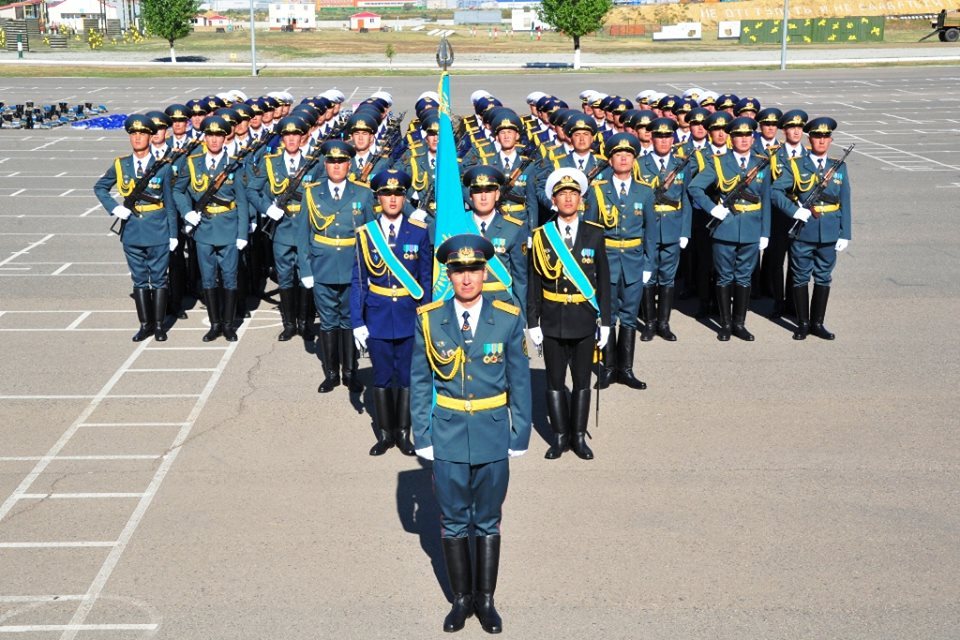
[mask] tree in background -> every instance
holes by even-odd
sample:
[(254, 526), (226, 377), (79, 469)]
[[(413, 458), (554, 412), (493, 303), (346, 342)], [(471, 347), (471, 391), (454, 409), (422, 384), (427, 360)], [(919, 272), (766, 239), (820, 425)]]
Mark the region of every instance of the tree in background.
[(141, 0), (140, 4), (142, 17), (148, 32), (152, 34), (167, 40), (170, 46), (170, 54), (171, 62), (176, 62), (176, 56), (174, 46), (175, 40), (184, 38), (191, 33), (191, 21), (197, 14), (199, 10), (200, 0)]
[(597, 31), (602, 28), (604, 18), (613, 6), (612, 0), (543, 0), (537, 10), (540, 19), (553, 27), (558, 31), (572, 38), (574, 46), (574, 69), (580, 69), (580, 37)]

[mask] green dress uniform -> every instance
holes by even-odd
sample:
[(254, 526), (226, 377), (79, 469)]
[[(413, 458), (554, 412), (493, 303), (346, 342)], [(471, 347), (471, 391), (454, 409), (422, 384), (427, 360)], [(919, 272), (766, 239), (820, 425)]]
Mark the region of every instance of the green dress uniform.
[[(344, 382), (352, 392), (359, 393), (363, 388), (356, 376), (357, 356), (353, 338), (350, 310), (350, 286), (354, 263), (357, 259), (356, 232), (362, 225), (374, 219), (373, 195), (370, 189), (347, 180), (335, 184), (327, 179), (306, 185), (304, 199), (308, 214), (300, 217), (300, 233), (307, 237), (313, 282), (314, 302), (319, 315), (320, 325), (319, 339), (324, 360), (325, 379), (317, 390), (324, 394), (340, 384), (340, 367), (342, 363)], [(341, 141), (327, 141), (320, 150), (328, 160), (349, 157), (353, 149)]]
[[(122, 198), (132, 195), (139, 179), (146, 175), (156, 161), (149, 153), (139, 160), (132, 155), (118, 157), (94, 186), (94, 193), (103, 207), (113, 216), (126, 210), (128, 216), (122, 224), (121, 239), (125, 256), (133, 281), (133, 292), (140, 328), (132, 340), (140, 342), (152, 334), (159, 342), (167, 339), (163, 323), (167, 306), (167, 278), (169, 255), (177, 238), (177, 217), (173, 194), (173, 174), (169, 164), (161, 167), (149, 181), (130, 210), (117, 203), (111, 195), (113, 187)], [(155, 130), (153, 123), (143, 115), (134, 115), (127, 118), (125, 128), (128, 133), (142, 133), (150, 136)]]
[[(442, 544), (454, 598), (453, 608), (445, 621), (444, 630), (455, 631), (462, 627), (466, 618), (476, 612), (485, 631), (498, 633), (502, 624), (492, 602), (499, 566), (501, 513), (509, 478), (509, 455), (522, 453), (528, 448), (531, 426), (531, 382), (520, 308), (481, 295), (473, 308), (477, 315), (472, 323), (465, 324), (457, 312), (457, 300), (438, 301), (419, 307), (411, 372), (411, 412), (417, 454), (433, 460), (434, 486), (441, 513)], [(487, 241), (471, 234), (450, 237), (437, 250), (437, 260), (451, 268), (482, 267), (493, 254), (493, 246)], [(468, 535), (471, 525), (476, 535), (476, 584), (473, 588)]]

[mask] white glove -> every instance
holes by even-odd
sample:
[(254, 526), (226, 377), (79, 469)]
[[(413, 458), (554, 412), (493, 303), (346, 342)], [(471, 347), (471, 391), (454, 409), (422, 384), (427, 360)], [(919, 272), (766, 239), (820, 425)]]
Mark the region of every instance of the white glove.
[(529, 329), (528, 333), (532, 342), (538, 347), (543, 343), (544, 336), (541, 328), (538, 326)]
[(237, 249), (241, 251), (248, 245), (248, 241), (244, 239), (237, 239), (236, 242)]
[(117, 205), (112, 211), (112, 215), (113, 215), (121, 220), (125, 220), (129, 218), (131, 214), (131, 210), (122, 205)]
[(597, 344), (599, 349), (603, 349), (608, 344), (611, 329), (607, 326), (601, 326), (599, 329), (599, 335)]
[(511, 449), (508, 449), (508, 454), (510, 458), (517, 458), (523, 456), (527, 451), (528, 450), (515, 451)]
[(686, 248), (689, 242), (689, 238), (685, 237), (682, 237), (679, 239), (679, 243), (681, 250)]
[(251, 221), (249, 225), (249, 232), (252, 233), (256, 231), (258, 225), (256, 221)]
[(432, 445), (425, 448), (415, 450), (416, 455), (421, 458), (432, 461), (434, 460), (434, 449)]
[(360, 351), (366, 350), (367, 346), (367, 340), (370, 334), (368, 329), (365, 325), (353, 329), (353, 334), (356, 346)]
[(835, 248), (837, 252), (841, 252), (845, 250), (849, 244), (849, 240), (843, 239), (838, 239), (836, 243)]
[(201, 216), (198, 212), (194, 211), (190, 211), (184, 216), (184, 220), (190, 225), (194, 227), (198, 226), (201, 220)]
[(169, 251), (172, 252), (176, 249), (179, 243), (177, 238), (170, 238), (169, 241)]
[(266, 215), (270, 218), (274, 220), (279, 220), (283, 217), (284, 213), (283, 209), (279, 208), (275, 204), (271, 204), (266, 211)]
[(428, 215), (426, 211), (419, 208), (410, 214), (410, 219), (425, 222)]
[(304, 288), (308, 289), (312, 289), (314, 286), (314, 278), (311, 274), (310, 276), (305, 276), (301, 278), (301, 282)]
[(726, 207), (721, 204), (718, 204), (710, 210), (710, 215), (716, 218), (721, 221), (725, 219), (730, 212), (730, 210)]
[(762, 251), (766, 249), (768, 247), (769, 243), (769, 238), (765, 237), (761, 237), (759, 241), (759, 250)]
[(643, 271), (642, 274), (642, 283), (644, 284), (648, 283), (652, 276), (652, 272), (650, 271)]
[(812, 214), (811, 210), (801, 207), (795, 211), (792, 217), (795, 219), (803, 221), (805, 223), (808, 221)]
[(185, 233), (189, 235), (193, 230), (195, 227), (192, 225), (187, 224), (189, 225), (185, 225), (184, 230)]

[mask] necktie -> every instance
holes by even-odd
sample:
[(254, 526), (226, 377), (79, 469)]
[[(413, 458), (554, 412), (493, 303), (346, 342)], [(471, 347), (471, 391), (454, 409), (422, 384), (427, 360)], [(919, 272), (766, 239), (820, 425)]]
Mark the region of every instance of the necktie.
[(480, 226), (481, 235), (485, 235), (487, 224), (485, 221), (481, 221)]
[(818, 173), (822, 173), (824, 168), (824, 159), (822, 158), (818, 158), (817, 163), (817, 167)]
[(161, 159), (163, 154), (161, 150), (157, 149), (154, 154), (156, 159), (159, 160)]
[(740, 160), (740, 166), (741, 170), (745, 170), (746, 168), (746, 158), (744, 157), (740, 157), (739, 162)]
[(472, 338), (473, 334), (469, 319), (469, 312), (465, 310), (462, 314), (463, 322), (461, 329), (464, 335), (465, 340), (467, 343), (472, 342)]
[(291, 158), (290, 160), (289, 169), (289, 174), (292, 175), (296, 173), (297, 167), (297, 163), (295, 159)]
[(580, 170), (584, 170), (585, 160), (582, 158), (581, 157), (578, 161), (578, 167)]
[(333, 192), (333, 194), (334, 200), (339, 201), (340, 197), (340, 190), (339, 186), (335, 186)]
[(797, 152), (795, 148), (794, 150), (791, 151), (791, 157), (795, 157), (797, 156)]
[(665, 172), (666, 168), (666, 159), (661, 157), (660, 159), (659, 157), (660, 168), (660, 172), (661, 174)]
[(397, 234), (396, 236), (395, 225), (392, 223), (390, 223), (388, 229), (388, 245), (390, 248), (394, 248), (396, 244)]
[(567, 247), (572, 251), (574, 242), (573, 240), (571, 225), (566, 225), (565, 228), (564, 241)]
[(510, 165), (510, 160), (507, 156), (503, 158), (504, 162), (504, 166), (505, 172), (509, 172), (511, 168)]
[(435, 158), (430, 158), (429, 162), (430, 164), (430, 168), (431, 170), (435, 170), (436, 166), (436, 163)]
[(214, 158), (210, 158), (209, 163), (209, 169), (212, 173), (216, 168), (216, 161)]
[(626, 196), (627, 194), (625, 181), (621, 181), (620, 183), (619, 196), (622, 197)]
[(362, 170), (364, 162), (364, 159), (358, 156), (357, 161), (357, 166), (358, 170)]

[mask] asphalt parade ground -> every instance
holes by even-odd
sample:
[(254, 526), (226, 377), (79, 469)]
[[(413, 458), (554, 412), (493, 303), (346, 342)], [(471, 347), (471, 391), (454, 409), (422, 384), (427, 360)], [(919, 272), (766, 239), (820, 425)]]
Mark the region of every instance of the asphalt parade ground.
[[(712, 328), (693, 319), (694, 301), (679, 302), (672, 325), (680, 341), (638, 343), (635, 370), (650, 388), (639, 392), (616, 385), (601, 394), (598, 426), (591, 426), (596, 460), (546, 460), (543, 361), (533, 355), (536, 432), (527, 455), (511, 462), (512, 479), (503, 520), (503, 554), (497, 600), (507, 636), (515, 638), (800, 639), (954, 639), (960, 636), (960, 423), (958, 321), (960, 314), (960, 93), (956, 66), (776, 72), (453, 76), (454, 108), (463, 114), (473, 90), (486, 87), (519, 111), (529, 90), (543, 89), (573, 102), (584, 87), (632, 97), (639, 89), (682, 90), (692, 85), (758, 97), (764, 106), (796, 107), (840, 121), (833, 150), (857, 143), (848, 164), (853, 188), (853, 240), (839, 258), (826, 320), (837, 341), (793, 341), (791, 323), (768, 321), (771, 300), (755, 300), (747, 324), (757, 341), (719, 343)], [(116, 155), (130, 152), (125, 133), (62, 128), (46, 131), (0, 130), (0, 633), (3, 637), (72, 640), (270, 640), (440, 637), (447, 593), (429, 465), (391, 451), (379, 459), (366, 455), (375, 438), (363, 397), (315, 393), (322, 374), (312, 345), (276, 342), (280, 316), (271, 301), (261, 301), (234, 343), (201, 343), (207, 315), (198, 303), (162, 343), (129, 341), (137, 325), (122, 249), (91, 187)], [(419, 92), (437, 87), (434, 78), (330, 79), (0, 79), (0, 101), (93, 102), (124, 114), (237, 87), (250, 95), (286, 88), (299, 97), (336, 85), (355, 101), (382, 87), (394, 94), (396, 110), (410, 108)], [(472, 618), (460, 637), (486, 636)], [(361, 360), (362, 376), (370, 382), (369, 360)]]

